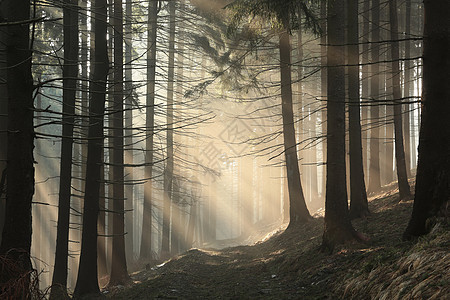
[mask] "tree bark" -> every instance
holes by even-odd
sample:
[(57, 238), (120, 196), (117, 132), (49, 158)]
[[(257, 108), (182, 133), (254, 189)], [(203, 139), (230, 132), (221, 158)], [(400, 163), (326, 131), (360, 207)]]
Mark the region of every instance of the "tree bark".
[(324, 233), (322, 243), (322, 248), (327, 251), (331, 251), (336, 244), (342, 243), (353, 238), (355, 232), (350, 221), (347, 200), (345, 150), (345, 72), (344, 68), (345, 62), (344, 47), (340, 45), (344, 39), (344, 20), (345, 14), (343, 1), (328, 3), (327, 24), (328, 47), (327, 54), (328, 69), (327, 108), (327, 129), (328, 137), (327, 144), (328, 148), (327, 155), (327, 172)]
[[(311, 217), (306, 205), (301, 183), (296, 147), (295, 131), (294, 127), (292, 95), (291, 76), (291, 56), (290, 37), (287, 29), (284, 29), (279, 36), (280, 65), (281, 79), (282, 116), (283, 122), (284, 151), (288, 182), (290, 209), (290, 219), (289, 226), (308, 221)], [(287, 22), (285, 22), (285, 28), (287, 28)]]
[(146, 133), (145, 172), (144, 196), (142, 234), (140, 252), (140, 259), (146, 261), (152, 259), (152, 214), (152, 184), (153, 146), (154, 124), (154, 112), (155, 90), (156, 64), (156, 47), (157, 27), (158, 1), (154, 0), (149, 0), (148, 32), (147, 49), (147, 69), (146, 92)]
[(99, 294), (97, 260), (97, 222), (99, 210), (99, 195), (101, 175), (102, 153), (104, 138), (103, 130), (104, 126), (103, 124), (105, 107), (106, 85), (109, 65), (108, 59), (106, 34), (107, 32), (107, 5), (106, 0), (95, 0), (93, 6), (92, 28), (95, 34), (94, 46), (95, 50), (93, 65), (94, 68), (92, 81), (89, 88), (90, 92), (89, 114), (88, 147), (86, 174), (84, 206), (83, 211), (83, 225), (80, 260), (76, 286), (74, 293), (75, 298), (90, 294)]
[[(379, 154), (380, 150), (379, 140), (380, 134), (379, 124), (380, 120), (379, 104), (373, 102), (370, 108), (371, 127), (370, 132), (370, 151), (369, 174), (369, 181), (368, 190), (371, 192), (376, 192), (381, 189), (380, 166), (380, 158)], [(379, 70), (380, 72), (379, 63), (380, 51), (378, 43), (380, 39), (380, 0), (372, 0), (372, 39), (371, 58), (372, 62), (371, 69), (370, 90), (371, 98), (374, 100), (378, 100), (379, 96)]]
[(322, 34), (320, 38), (321, 60), (321, 97), (323, 100), (323, 106), (321, 115), (322, 121), (322, 133), (323, 137), (322, 142), (322, 163), (323, 163), (321, 183), (322, 183), (321, 192), (323, 201), (325, 198), (326, 174), (326, 167), (327, 145), (327, 113), (326, 108), (327, 88), (327, 45), (326, 47), (327, 39), (327, 34), (326, 36), (327, 28), (326, 16), (327, 12), (327, 6), (326, 1), (322, 1), (320, 5), (320, 16), (322, 20), (321, 23)]
[[(6, 179), (2, 175), (4, 172), (6, 178), (7, 157), (7, 141), (8, 137), (7, 133), (8, 125), (8, 105), (7, 82), (7, 59), (6, 54), (7, 32), (7, 27), (0, 28), (0, 140), (2, 141), (0, 144), (0, 183), (3, 179), (4, 184), (0, 186), (0, 243), (1, 245), (2, 235), (5, 218), (6, 190)], [(0, 2), (0, 12), (5, 10), (5, 2)], [(4, 17), (1, 14), (0, 17)]]
[(113, 167), (113, 198), (111, 199), (113, 203), (113, 226), (111, 272), (108, 286), (123, 285), (130, 281), (127, 269), (125, 250), (125, 209), (124, 174), (124, 129), (123, 122), (124, 118), (123, 67), (123, 13), (122, 0), (114, 0), (113, 24), (114, 32), (113, 38), (114, 40), (114, 84), (113, 107), (113, 114), (111, 115), (113, 126), (113, 151), (112, 155)]
[[(361, 75), (362, 73), (361, 86), (361, 92), (362, 100), (365, 102), (369, 100), (369, 77), (370, 79), (369, 70), (369, 39), (370, 31), (369, 33), (370, 15), (370, 0), (364, 0), (363, 4), (362, 13), (362, 48), (361, 60), (362, 62)], [(369, 112), (370, 107), (367, 105), (363, 105), (361, 109), (362, 138), (363, 158), (363, 168), (365, 171), (365, 182), (369, 181), (368, 180), (369, 166), (368, 162), (369, 150), (368, 126)]]
[(364, 217), (369, 214), (367, 197), (364, 176), (362, 150), (361, 130), (360, 109), (359, 60), (358, 31), (358, 0), (348, 0), (347, 8), (348, 10), (348, 44), (347, 48), (348, 62), (348, 81), (349, 115), (349, 142), (350, 164), (350, 216), (353, 218)]
[[(411, 104), (404, 104), (405, 110), (403, 121), (403, 126), (405, 141), (405, 160), (408, 179), (411, 175), (411, 134), (411, 129), (410, 131), (411, 124), (410, 119), (412, 115)], [(412, 101), (410, 98), (411, 94), (411, 83), (412, 79), (411, 72), (411, 43), (410, 41), (405, 41), (405, 50), (404, 73), (404, 97), (406, 102)], [(405, 2), (406, 6), (405, 11), (405, 37), (409, 38), (411, 31), (411, 0), (406, 0)]]
[(450, 91), (447, 86), (450, 81), (450, 54), (448, 50), (450, 45), (450, 2), (425, 0), (425, 16), (423, 50), (423, 81), (422, 120), (419, 141), (419, 158), (418, 162), (414, 203), (412, 215), (403, 237), (409, 239), (428, 233), (432, 224), (428, 220), (442, 212), (448, 216), (450, 193), (450, 117)]
[(395, 152), (396, 162), (399, 193), (399, 199), (405, 199), (411, 197), (410, 187), (408, 181), (406, 166), (403, 140), (402, 119), (402, 108), (401, 104), (402, 100), (400, 81), (399, 53), (398, 30), (397, 3), (396, 0), (389, 0), (390, 24), (391, 51), (392, 63), (392, 81), (394, 104), (394, 117), (395, 147)]
[[(125, 156), (124, 160), (126, 165), (132, 165), (134, 160), (133, 141), (133, 92), (132, 59), (132, 4), (131, 0), (126, 0), (125, 5), (127, 19), (125, 22), (125, 60), (126, 66), (124, 71), (125, 75), (124, 91), (125, 95), (125, 135), (124, 139), (125, 147)], [(125, 167), (125, 176), (126, 180), (125, 189), (125, 230), (126, 232), (125, 239), (127, 263), (134, 262), (134, 224), (133, 220), (134, 208), (134, 167)]]
[(69, 0), (64, 4), (63, 11), (64, 64), (63, 67), (63, 101), (62, 134), (60, 173), (59, 196), (57, 234), (55, 260), (50, 298), (53, 299), (60, 299), (67, 296), (67, 286), (68, 264), (70, 207), (72, 178), (73, 131), (75, 119), (75, 102), (77, 85), (78, 67), (78, 0)]
[[(32, 199), (34, 192), (34, 163), (33, 152), (34, 144), (33, 109), (33, 80), (31, 70), (32, 50), (30, 49), (29, 24), (24, 25), (12, 25), (7, 28), (6, 48), (7, 80), (6, 84), (8, 97), (7, 170), (5, 221), (0, 248), (0, 255), (5, 255), (16, 263), (20, 271), (18, 272), (7, 273), (3, 265), (0, 277), (0, 286), (10, 280), (19, 280), (23, 276), (25, 288), (29, 282), (29, 273), (32, 268), (30, 256), (32, 229)], [(28, 21), (30, 17), (30, 1), (21, 0), (17, 1), (5, 0), (4, 8), (0, 17), (7, 22), (15, 22)], [(30, 296), (28, 287), (26, 290), (14, 290), (17, 296), (24, 299)]]
[(167, 157), (166, 155), (167, 160), (164, 173), (164, 192), (163, 215), (163, 233), (162, 242), (161, 257), (166, 260), (170, 255), (170, 248), (169, 241), (171, 226), (172, 194), (173, 172), (174, 165), (173, 152), (173, 124), (174, 120), (173, 116), (174, 78), (174, 68), (175, 46), (175, 1), (169, 1), (169, 34), (168, 57), (168, 77), (167, 100), (167, 114), (166, 119), (167, 133), (166, 137)]

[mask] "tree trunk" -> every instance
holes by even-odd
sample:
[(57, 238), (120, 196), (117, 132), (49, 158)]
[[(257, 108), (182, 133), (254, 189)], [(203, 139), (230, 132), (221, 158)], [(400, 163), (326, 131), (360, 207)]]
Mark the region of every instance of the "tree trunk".
[[(405, 114), (403, 120), (403, 126), (405, 141), (405, 160), (408, 179), (411, 175), (411, 170), (412, 166), (411, 161), (411, 131), (410, 129), (411, 125), (410, 118), (412, 115), (411, 104), (408, 103), (404, 105), (405, 109)], [(405, 41), (405, 50), (404, 73), (404, 97), (406, 102), (409, 102), (413, 99), (410, 99), (411, 93), (411, 82), (412, 78), (411, 73), (411, 68), (412, 68), (410, 59), (411, 55), (411, 41)], [(406, 0), (405, 17), (405, 32), (406, 38), (409, 38), (411, 31), (411, 0)]]
[(156, 47), (157, 27), (158, 1), (154, 0), (149, 0), (148, 32), (147, 47), (147, 69), (146, 92), (146, 134), (145, 171), (144, 197), (143, 212), (142, 234), (140, 252), (140, 259), (146, 261), (152, 259), (152, 244), (152, 186), (153, 144), (154, 126), (154, 112), (155, 90), (156, 64)]
[[(293, 115), (292, 91), (291, 80), (291, 58), (290, 37), (287, 29), (284, 29), (279, 36), (280, 63), (281, 79), (282, 113), (283, 123), (284, 149), (287, 173), (290, 205), (290, 221), (289, 226), (308, 221), (311, 217), (307, 208), (301, 184), (298, 160), (297, 156), (295, 134)], [(287, 21), (284, 26), (287, 28)]]
[(326, 108), (327, 88), (327, 49), (326, 45), (327, 41), (327, 34), (326, 36), (327, 27), (326, 16), (327, 12), (326, 1), (322, 1), (320, 5), (320, 15), (322, 20), (321, 23), (322, 34), (320, 38), (321, 47), (321, 97), (323, 100), (323, 106), (321, 115), (322, 121), (322, 161), (323, 165), (322, 172), (322, 185), (321, 189), (322, 199), (325, 199), (326, 173), (326, 167), (327, 145), (327, 113)]
[(392, 61), (392, 81), (394, 104), (394, 120), (395, 142), (395, 150), (399, 195), (400, 199), (405, 199), (411, 197), (410, 186), (409, 186), (406, 168), (405, 156), (403, 140), (402, 119), (402, 108), (401, 104), (402, 100), (400, 81), (399, 52), (398, 31), (397, 0), (389, 0), (390, 22), (391, 53)]
[(60, 170), (59, 201), (58, 210), (57, 238), (56, 243), (55, 261), (50, 298), (59, 299), (67, 296), (68, 255), (70, 208), (72, 177), (73, 127), (74, 129), (75, 101), (77, 85), (78, 67), (78, 0), (70, 0), (65, 3), (63, 10), (64, 59), (63, 72), (63, 105), (62, 128), (62, 136)]
[[(369, 174), (369, 183), (368, 190), (371, 192), (376, 192), (381, 189), (380, 166), (380, 158), (379, 154), (380, 150), (379, 140), (380, 134), (379, 124), (380, 120), (379, 105), (378, 103), (373, 102), (370, 108), (371, 127), (370, 134), (370, 151)], [(380, 0), (372, 0), (372, 38), (371, 59), (373, 64), (371, 65), (370, 94), (373, 100), (379, 100), (379, 53), (380, 51), (378, 43), (380, 39)]]
[[(363, 7), (362, 17), (363, 21), (362, 30), (362, 53), (361, 57), (362, 65), (361, 71), (362, 75), (361, 84), (362, 100), (366, 103), (369, 99), (369, 77), (370, 79), (369, 70), (369, 32), (370, 4), (370, 0), (364, 0)], [(368, 176), (369, 171), (368, 156), (369, 145), (368, 132), (367, 125), (368, 127), (369, 111), (370, 107), (366, 104), (361, 107), (362, 138), (363, 158), (363, 168), (365, 171), (365, 182), (368, 182)]]
[(337, 243), (339, 244), (351, 239), (355, 232), (351, 224), (348, 210), (346, 182), (345, 145), (345, 72), (344, 68), (345, 62), (344, 47), (339, 45), (344, 39), (344, 21), (345, 14), (343, 2), (329, 2), (328, 6), (327, 23), (328, 48), (327, 55), (328, 68), (327, 109), (327, 130), (328, 136), (326, 197), (325, 208), (325, 226), (322, 243), (323, 250), (331, 251)]
[(113, 23), (114, 33), (113, 37), (114, 41), (114, 80), (113, 113), (111, 116), (113, 125), (113, 155), (112, 159), (113, 163), (113, 198), (111, 199), (113, 203), (113, 226), (111, 272), (110, 277), (109, 286), (120, 285), (126, 284), (130, 279), (127, 271), (127, 267), (125, 251), (125, 211), (124, 207), (125, 203), (124, 184), (124, 130), (123, 121), (124, 119), (123, 82), (123, 13), (122, 0), (114, 0), (114, 13)]
[(164, 175), (164, 193), (163, 216), (163, 233), (162, 242), (161, 257), (166, 260), (170, 255), (170, 247), (169, 243), (171, 218), (172, 194), (173, 170), (174, 166), (173, 151), (173, 124), (174, 120), (173, 115), (174, 80), (174, 68), (175, 46), (175, 1), (169, 1), (169, 25), (168, 66), (168, 77), (167, 100), (167, 114), (166, 119), (167, 133), (166, 137), (167, 153), (167, 160)]
[(450, 54), (448, 50), (450, 45), (450, 1), (437, 1), (425, 0), (425, 16), (423, 50), (423, 97), (422, 120), (419, 143), (419, 157), (417, 171), (415, 197), (412, 215), (403, 237), (408, 239), (425, 234), (431, 229), (427, 224), (427, 219), (439, 215), (442, 209), (444, 214), (448, 216), (450, 193), (450, 117), (450, 91), (447, 86), (450, 81)]
[[(7, 173), (5, 220), (0, 248), (0, 255), (4, 255), (13, 260), (20, 271), (7, 273), (4, 265), (1, 272), (0, 277), (0, 286), (10, 280), (24, 280), (22, 287), (29, 285), (29, 273), (32, 268), (30, 257), (32, 230), (32, 209), (31, 205), (34, 192), (34, 165), (33, 150), (34, 146), (33, 109), (33, 81), (31, 69), (32, 52), (30, 48), (29, 25), (12, 25), (7, 28), (6, 48), (7, 80), (6, 84), (8, 97), (7, 170), (2, 176)], [(4, 4), (4, 9), (1, 16), (4, 22), (27, 22), (30, 18), (30, 1), (21, 0), (17, 1), (6, 0)], [(29, 298), (29, 288), (25, 290), (13, 290), (18, 298)]]
[[(8, 125), (8, 105), (7, 82), (7, 64), (6, 51), (7, 31), (7, 27), (0, 28), (0, 140), (2, 141), (0, 144), (0, 183), (2, 182), (5, 184), (0, 184), (0, 245), (2, 240), (2, 235), (5, 218), (6, 190), (5, 182), (7, 162), (7, 141), (8, 137), (7, 133)], [(4, 11), (5, 2), (0, 2), (0, 11)]]
[(99, 294), (97, 262), (97, 223), (99, 208), (99, 195), (101, 175), (102, 153), (104, 136), (103, 133), (103, 123), (105, 107), (106, 86), (108, 71), (108, 59), (106, 34), (107, 30), (107, 5), (106, 0), (95, 0), (93, 7), (92, 29), (95, 31), (95, 40), (94, 44), (95, 50), (93, 65), (94, 71), (90, 89), (88, 145), (84, 206), (83, 211), (83, 226), (80, 261), (74, 296), (79, 297), (89, 294)]
[[(124, 85), (125, 89), (125, 134), (124, 141), (126, 150), (125, 151), (125, 164), (129, 165), (133, 164), (134, 155), (133, 150), (133, 94), (132, 61), (132, 4), (131, 0), (127, 0), (125, 5), (126, 9), (125, 16), (127, 16), (127, 20), (125, 22), (125, 60), (126, 66), (124, 71), (125, 75), (125, 81)], [(126, 233), (125, 238), (126, 254), (128, 264), (134, 261), (134, 224), (133, 220), (134, 208), (134, 167), (125, 167), (125, 176), (127, 184), (125, 186), (125, 229)]]
[(359, 57), (358, 34), (358, 0), (348, 0), (348, 44), (347, 48), (348, 54), (348, 74), (349, 120), (349, 142), (350, 164), (350, 214), (351, 218), (364, 217), (369, 214), (367, 197), (365, 185), (363, 165), (360, 114), (359, 73)]

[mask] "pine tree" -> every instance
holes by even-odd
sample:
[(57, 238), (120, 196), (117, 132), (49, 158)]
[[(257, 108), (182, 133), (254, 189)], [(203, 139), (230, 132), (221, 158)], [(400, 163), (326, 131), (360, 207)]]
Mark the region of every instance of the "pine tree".
[(450, 81), (450, 54), (448, 50), (450, 45), (450, 1), (424, 1), (425, 7), (425, 16), (423, 50), (423, 81), (422, 120), (419, 139), (419, 152), (414, 203), (412, 215), (403, 237), (409, 239), (428, 233), (432, 224), (426, 221), (440, 214), (448, 215), (448, 202), (450, 198), (450, 161), (449, 157), (450, 149), (450, 117), (450, 91), (447, 86)]

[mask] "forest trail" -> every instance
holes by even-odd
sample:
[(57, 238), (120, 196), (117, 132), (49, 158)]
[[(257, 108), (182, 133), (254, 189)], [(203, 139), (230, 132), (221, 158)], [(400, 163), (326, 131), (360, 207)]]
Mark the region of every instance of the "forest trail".
[(450, 277), (450, 237), (447, 222), (440, 220), (435, 226), (431, 234), (423, 238), (416, 244), (402, 241), (401, 236), (408, 222), (412, 208), (412, 200), (398, 203), (396, 190), (390, 190), (382, 194), (371, 197), (370, 205), (371, 215), (363, 220), (354, 220), (354, 225), (357, 230), (369, 236), (370, 240), (367, 244), (351, 243), (334, 250), (332, 254), (321, 253), (319, 248), (323, 229), (323, 217), (317, 217), (312, 221), (300, 227), (287, 231), (280, 230), (267, 239), (250, 246), (241, 246), (226, 248), (221, 250), (205, 249), (193, 249), (158, 266), (132, 274), (134, 284), (128, 287), (117, 287), (102, 292), (109, 297), (115, 299), (327, 299), (361, 299), (386, 297), (392, 299), (405, 297), (442, 299), (450, 295), (449, 281)]

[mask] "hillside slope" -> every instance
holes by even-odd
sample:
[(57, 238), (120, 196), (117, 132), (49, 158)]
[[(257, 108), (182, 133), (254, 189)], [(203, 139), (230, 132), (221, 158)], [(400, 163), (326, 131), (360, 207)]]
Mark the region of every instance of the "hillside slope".
[(398, 203), (396, 193), (392, 191), (373, 197), (370, 202), (371, 215), (366, 219), (353, 221), (356, 229), (371, 237), (367, 244), (353, 243), (342, 246), (330, 254), (321, 253), (319, 249), (323, 227), (323, 218), (319, 217), (300, 227), (287, 231), (279, 231), (269, 239), (251, 246), (242, 246), (216, 250), (194, 249), (159, 266), (132, 274), (134, 285), (127, 287), (118, 287), (103, 292), (109, 297), (116, 299), (258, 299), (400, 299), (404, 298), (423, 299), (442, 299), (450, 297), (449, 279), (450, 265), (449, 249), (450, 243), (449, 227), (445, 220), (438, 220), (431, 234), (421, 239), (417, 243), (403, 242), (401, 236), (411, 213), (412, 201)]

